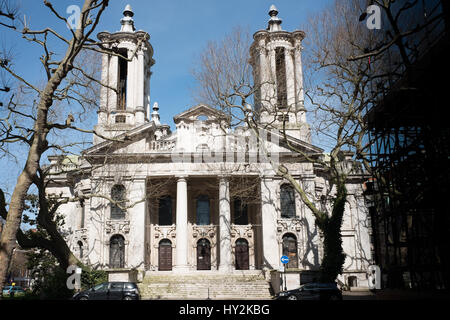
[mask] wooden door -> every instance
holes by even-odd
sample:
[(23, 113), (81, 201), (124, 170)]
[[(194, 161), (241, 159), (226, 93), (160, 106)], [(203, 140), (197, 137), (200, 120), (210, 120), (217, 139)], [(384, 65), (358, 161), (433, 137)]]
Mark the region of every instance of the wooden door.
[(165, 239), (167, 240), (162, 240), (159, 245), (159, 262), (158, 264), (159, 268), (157, 268), (161, 271), (171, 271), (172, 269), (172, 245), (170, 241), (170, 240)]
[(211, 270), (211, 253), (210, 242), (206, 239), (200, 239), (197, 244), (197, 270)]
[(235, 252), (235, 266), (236, 270), (248, 270), (249, 268), (249, 249), (248, 242), (244, 239), (239, 239), (236, 241)]

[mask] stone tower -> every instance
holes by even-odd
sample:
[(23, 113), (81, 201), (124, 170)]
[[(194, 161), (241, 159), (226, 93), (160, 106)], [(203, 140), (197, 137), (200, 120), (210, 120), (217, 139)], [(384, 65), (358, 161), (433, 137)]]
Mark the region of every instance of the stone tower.
[(265, 123), (271, 123), (280, 129), (284, 127), (288, 135), (306, 142), (310, 143), (310, 130), (306, 120), (304, 101), (302, 66), (301, 56), (302, 44), (305, 35), (303, 31), (288, 32), (281, 29), (282, 20), (278, 16), (277, 8), (273, 4), (269, 11), (270, 18), (267, 29), (256, 32), (253, 37), (254, 41), (250, 50), (251, 57), (250, 62), (253, 68), (254, 83), (257, 90), (255, 97), (255, 109), (258, 113), (260, 122)]
[[(107, 137), (114, 137), (149, 121), (150, 97), (150, 85), (151, 67), (154, 63), (153, 57), (153, 48), (149, 42), (150, 36), (147, 32), (135, 30), (131, 5), (127, 5), (123, 12), (124, 17), (120, 20), (121, 26), (120, 31), (114, 33), (100, 32), (97, 36), (104, 46), (113, 50), (115, 54), (104, 53), (102, 57), (102, 70), (101, 77), (102, 85), (100, 96), (100, 108), (98, 112), (98, 123), (94, 130)], [(94, 145), (103, 140), (94, 134)]]

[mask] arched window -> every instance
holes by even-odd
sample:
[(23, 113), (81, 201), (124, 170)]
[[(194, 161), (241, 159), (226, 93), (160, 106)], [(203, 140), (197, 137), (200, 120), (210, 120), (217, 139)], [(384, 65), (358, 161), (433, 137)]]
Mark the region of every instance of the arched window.
[(249, 268), (249, 248), (248, 241), (245, 239), (241, 238), (237, 240), (236, 239), (235, 252), (235, 266), (236, 270), (248, 270)]
[(125, 264), (125, 242), (123, 236), (119, 235), (115, 235), (111, 237), (110, 242), (110, 268), (124, 268)]
[(208, 196), (206, 195), (202, 195), (198, 197), (197, 196), (196, 207), (196, 219), (197, 225), (209, 225), (210, 223), (210, 201)]
[(118, 206), (119, 203), (123, 208), (125, 205), (126, 195), (126, 191), (124, 186), (120, 184), (119, 184), (112, 186), (111, 193), (111, 199), (117, 203), (111, 203), (111, 219), (124, 219), (125, 217), (126, 210), (123, 209)]
[(297, 239), (295, 235), (288, 233), (283, 236), (282, 243), (282, 254), (288, 257), (289, 257), (289, 263), (287, 264), (287, 268), (298, 268), (298, 264), (297, 243)]
[(211, 268), (211, 247), (210, 242), (208, 239), (202, 238), (197, 243), (197, 270), (210, 270)]
[(281, 215), (282, 218), (295, 218), (296, 214), (295, 203), (295, 193), (293, 187), (287, 184), (281, 185), (280, 192)]
[(234, 224), (239, 225), (247, 225), (248, 223), (248, 209), (247, 204), (242, 201), (242, 200), (238, 198), (234, 198), (233, 200), (234, 212)]
[(171, 225), (172, 223), (172, 200), (171, 196), (164, 196), (159, 199), (158, 220), (158, 224), (161, 225)]
[(172, 269), (172, 245), (171, 241), (167, 239), (164, 239), (159, 242), (159, 256), (158, 269), (161, 271), (171, 271)]

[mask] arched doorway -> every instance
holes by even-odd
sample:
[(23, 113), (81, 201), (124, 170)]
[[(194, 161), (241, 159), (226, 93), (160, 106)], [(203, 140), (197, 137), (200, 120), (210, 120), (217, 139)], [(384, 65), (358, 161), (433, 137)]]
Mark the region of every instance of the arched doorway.
[(236, 239), (235, 248), (235, 266), (236, 270), (249, 270), (249, 248), (248, 241), (245, 239), (241, 238), (237, 240)]
[(289, 263), (287, 264), (287, 268), (298, 268), (298, 264), (297, 243), (297, 239), (295, 235), (290, 233), (288, 233), (283, 236), (282, 245), (282, 254), (289, 257)]
[(159, 242), (159, 253), (158, 270), (163, 271), (171, 271), (172, 269), (172, 245), (171, 241), (167, 239), (164, 239)]
[(200, 239), (197, 243), (197, 270), (211, 270), (211, 248), (210, 241), (206, 239), (202, 238), (204, 239)]
[(110, 268), (124, 268), (125, 264), (125, 241), (122, 235), (115, 235), (111, 237), (110, 242), (110, 264), (109, 262)]

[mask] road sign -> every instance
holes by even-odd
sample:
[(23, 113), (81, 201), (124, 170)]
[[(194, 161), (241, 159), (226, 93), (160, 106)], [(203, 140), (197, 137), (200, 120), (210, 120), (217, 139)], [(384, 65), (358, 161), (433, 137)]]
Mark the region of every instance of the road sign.
[(289, 259), (290, 261), (289, 257), (285, 256), (282, 256), (280, 260), (283, 264), (285, 264), (289, 263)]

